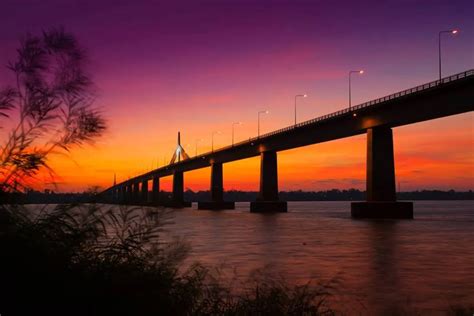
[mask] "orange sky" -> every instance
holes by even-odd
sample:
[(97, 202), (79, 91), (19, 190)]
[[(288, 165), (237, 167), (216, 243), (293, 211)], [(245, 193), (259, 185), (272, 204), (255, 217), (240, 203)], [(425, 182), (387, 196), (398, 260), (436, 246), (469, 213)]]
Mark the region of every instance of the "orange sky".
[[(403, 190), (428, 189), (446, 189), (467, 190), (473, 188), (474, 172), (474, 113), (469, 113), (394, 129), (394, 139), (397, 181)], [(136, 134), (118, 137), (112, 129), (96, 146), (74, 151), (71, 158), (57, 157), (51, 161), (60, 177), (60, 190), (82, 190), (93, 184), (105, 187), (111, 184), (114, 171), (120, 181), (149, 169), (157, 163), (163, 166), (163, 152), (170, 159), (175, 140), (163, 142), (149, 137), (140, 137)], [(280, 190), (322, 190), (336, 188), (365, 188), (366, 135), (353, 137), (281, 152), (278, 154), (279, 182)], [(259, 157), (224, 164), (224, 189), (258, 190), (259, 168)], [(210, 182), (210, 167), (185, 173), (185, 187), (195, 190), (208, 190)], [(162, 189), (170, 190), (172, 177), (164, 177), (161, 183)], [(209, 144), (200, 144), (198, 148), (200, 152), (210, 150)], [(189, 153), (194, 154), (195, 146), (187, 146)], [(188, 135), (182, 134), (184, 146)], [(152, 135), (152, 131), (147, 131), (144, 135)]]
[[(294, 95), (307, 93), (308, 98), (298, 100), (298, 121), (306, 120), (348, 107), (348, 70), (365, 69), (365, 74), (353, 76), (352, 87), (353, 105), (437, 79), (438, 71), (438, 31), (459, 28), (459, 34), (443, 36), (443, 76), (474, 68), (474, 26), (472, 1), (426, 1), (346, 3), (342, 6), (335, 2), (240, 1), (208, 4), (168, 2), (84, 2), (67, 1), (33, 2), (21, 9), (13, 1), (0, 11), (0, 45), (0, 65), (14, 58), (19, 39), (27, 32), (39, 33), (44, 28), (61, 25), (76, 35), (90, 55), (90, 70), (98, 90), (97, 106), (101, 108), (108, 121), (109, 130), (94, 146), (73, 150), (68, 158), (61, 156), (51, 157), (50, 162), (58, 174), (58, 191), (82, 191), (93, 185), (106, 187), (112, 184), (114, 172), (121, 181), (169, 161), (176, 145), (176, 133), (181, 130), (182, 144), (191, 156), (195, 154), (195, 140), (204, 139), (197, 145), (200, 153), (210, 150), (212, 131), (223, 131), (214, 140), (216, 148), (231, 144), (231, 122), (242, 121), (243, 125), (235, 128), (236, 142), (257, 135), (257, 111), (270, 110), (261, 119), (262, 134), (293, 124)], [(468, 190), (474, 188), (474, 113), (460, 115), (394, 129), (396, 176), (403, 190), (425, 189), (445, 189)], [(364, 135), (278, 153), (280, 190), (320, 190), (336, 188), (365, 188), (366, 143)], [(259, 158), (224, 164), (224, 184), (226, 189), (258, 190)], [(195, 190), (208, 189), (210, 172), (208, 168), (185, 174), (185, 187)], [(0, 72), (0, 87), (11, 84), (13, 79), (4, 67)], [(171, 180), (163, 179), (163, 188), (168, 190)]]

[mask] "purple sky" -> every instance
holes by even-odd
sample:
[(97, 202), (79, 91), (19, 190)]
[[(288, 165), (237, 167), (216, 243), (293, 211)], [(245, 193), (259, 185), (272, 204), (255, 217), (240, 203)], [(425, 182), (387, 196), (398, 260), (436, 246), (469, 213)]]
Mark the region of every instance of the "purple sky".
[[(2, 0), (0, 14), (0, 63), (13, 59), (20, 38), (27, 32), (38, 33), (43, 29), (61, 25), (75, 34), (89, 51), (92, 71), (99, 90), (98, 105), (104, 108), (110, 122), (109, 134), (93, 155), (98, 160), (92, 163), (79, 153), (74, 157), (88, 173), (96, 165), (115, 165), (114, 169), (102, 167), (92, 171), (89, 178), (74, 177), (74, 172), (65, 172), (65, 182), (87, 184), (100, 173), (99, 184), (105, 183), (115, 171), (121, 179), (171, 154), (175, 142), (176, 130), (180, 130), (193, 151), (195, 138), (203, 138), (202, 151), (209, 147), (210, 131), (219, 129), (227, 131), (216, 141), (223, 145), (230, 143), (229, 122), (239, 120), (246, 123), (237, 136), (239, 140), (255, 135), (255, 112), (267, 107), (272, 112), (263, 124), (263, 132), (287, 126), (292, 122), (292, 102), (295, 94), (308, 93), (309, 97), (301, 102), (300, 121), (338, 110), (347, 105), (347, 70), (362, 68), (367, 72), (353, 81), (353, 105), (435, 79), (437, 75), (437, 40), (439, 30), (458, 28), (461, 32), (455, 37), (449, 35), (443, 38), (443, 70), (446, 75), (474, 68), (474, 1), (296, 1), (136, 1)], [(465, 138), (472, 143), (472, 113), (465, 119), (446, 121), (442, 127), (471, 131)], [(6, 71), (0, 71), (0, 84), (6, 84), (11, 79)], [(424, 130), (435, 132), (440, 127), (435, 123), (424, 123)], [(472, 187), (473, 176), (463, 180), (461, 187)], [(73, 165), (67, 167), (60, 163), (58, 168), (72, 171)], [(472, 150), (465, 159), (473, 161)], [(151, 140), (142, 135), (155, 135)]]

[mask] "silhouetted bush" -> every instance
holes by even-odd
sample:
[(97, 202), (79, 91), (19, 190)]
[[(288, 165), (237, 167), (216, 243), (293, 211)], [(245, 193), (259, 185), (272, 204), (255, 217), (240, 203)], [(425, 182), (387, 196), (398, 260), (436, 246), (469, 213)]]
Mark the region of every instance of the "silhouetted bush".
[(184, 269), (182, 263), (190, 247), (181, 240), (162, 242), (159, 235), (168, 218), (166, 211), (150, 208), (122, 207), (88, 204), (37, 207), (2, 206), (0, 210), (0, 248), (3, 252), (0, 267), (0, 278), (3, 293), (0, 297), (0, 312), (5, 315), (216, 315), (330, 315), (334, 313), (325, 305), (329, 287), (308, 285), (292, 287), (271, 279), (254, 279), (238, 286), (238, 291), (222, 284), (218, 276), (198, 263)]

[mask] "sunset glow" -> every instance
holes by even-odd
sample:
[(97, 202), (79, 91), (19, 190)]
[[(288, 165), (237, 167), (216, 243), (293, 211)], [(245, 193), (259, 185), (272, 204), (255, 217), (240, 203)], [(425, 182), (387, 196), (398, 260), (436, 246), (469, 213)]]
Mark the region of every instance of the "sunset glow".
[[(402, 5), (377, 3), (361, 5), (351, 4), (344, 8), (327, 3), (307, 2), (291, 6), (285, 2), (258, 2), (197, 4), (193, 2), (178, 4), (164, 2), (133, 5), (108, 1), (101, 2), (53, 1), (56, 5), (46, 10), (41, 2), (32, 2), (22, 11), (9, 0), (0, 14), (3, 26), (0, 32), (0, 58), (2, 66), (13, 59), (22, 36), (51, 26), (62, 25), (75, 34), (87, 49), (90, 57), (90, 69), (97, 87), (97, 101), (108, 121), (109, 130), (94, 146), (77, 149), (67, 155), (55, 155), (49, 162), (58, 175), (58, 187), (54, 189), (46, 174), (40, 174), (38, 183), (46, 181), (46, 187), (61, 191), (81, 191), (95, 185), (105, 188), (112, 185), (115, 172), (118, 182), (169, 163), (176, 145), (176, 132), (181, 131), (181, 144), (190, 156), (208, 151), (232, 144), (232, 134), (235, 143), (257, 136), (259, 116), (260, 134), (293, 125), (295, 95), (304, 92), (298, 100), (298, 123), (346, 108), (348, 103), (347, 72), (360, 67), (352, 77), (352, 106), (420, 84), (437, 79), (438, 31), (459, 27), (462, 33), (455, 30), (443, 40), (443, 72), (445, 76), (474, 68), (472, 10), (458, 10), (456, 5), (430, 3), (429, 7), (412, 1)], [(473, 190), (474, 178), (474, 117), (473, 112), (394, 129), (396, 180), (403, 190), (434, 189)], [(281, 190), (316, 190), (357, 188), (365, 189), (366, 135), (285, 151), (278, 154), (279, 185)], [(259, 161), (257, 157), (223, 165), (225, 190), (258, 190)], [(184, 173), (185, 187), (194, 190), (209, 190), (210, 168)], [(1, 86), (13, 83), (10, 73), (4, 67), (0, 73)], [(170, 190), (171, 176), (163, 179), (161, 189)], [(418, 14), (421, 7), (430, 14)], [(385, 23), (388, 15), (394, 23)], [(8, 129), (2, 128), (4, 137)], [(10, 9), (18, 12), (9, 15)]]

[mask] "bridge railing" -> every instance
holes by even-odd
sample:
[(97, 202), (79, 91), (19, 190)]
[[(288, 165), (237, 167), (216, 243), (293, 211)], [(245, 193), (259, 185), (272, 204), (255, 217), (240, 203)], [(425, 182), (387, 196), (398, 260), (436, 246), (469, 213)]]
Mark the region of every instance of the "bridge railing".
[[(422, 91), (439, 86), (439, 85), (451, 82), (474, 75), (474, 69), (466, 71), (424, 84), (404, 90), (376, 99), (351, 107), (351, 109), (346, 108), (335, 112), (331, 113), (312, 119), (293, 125), (280, 129), (255, 137), (220, 148), (212, 152), (207, 152), (191, 158), (191, 160), (196, 159), (206, 159), (204, 158), (218, 151), (227, 150), (231, 148), (246, 144), (251, 144), (256, 141), (272, 136), (290, 131), (305, 126), (337, 117), (345, 115), (354, 111), (369, 107), (384, 102)], [(157, 169), (158, 170), (166, 170), (173, 166), (188, 161), (186, 160), (174, 163)], [(154, 173), (152, 171), (140, 176), (124, 181), (124, 183), (133, 182), (133, 179)]]
[[(348, 114), (348, 113), (375, 105), (380, 103), (429, 89), (440, 85), (441, 84), (447, 83), (474, 75), (474, 69), (466, 71), (460, 73), (424, 84), (397, 92), (389, 95), (354, 106), (349, 109), (347, 108), (296, 124), (255, 137), (234, 144), (219, 148), (218, 150), (225, 150), (237, 146), (253, 142), (271, 136), (282, 133), (312, 124)], [(200, 155), (202, 156), (212, 154), (212, 151), (207, 153)]]

